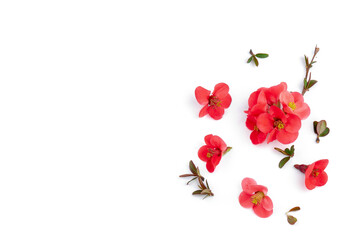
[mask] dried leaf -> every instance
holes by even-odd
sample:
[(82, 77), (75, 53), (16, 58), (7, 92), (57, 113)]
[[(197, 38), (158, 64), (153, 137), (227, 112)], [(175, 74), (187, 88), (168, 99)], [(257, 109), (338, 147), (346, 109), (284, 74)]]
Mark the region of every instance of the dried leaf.
[(314, 121), (313, 124), (314, 129), (314, 133), (317, 134), (317, 130), (316, 130), (318, 122), (316, 121)]
[(197, 190), (193, 192), (192, 195), (200, 195), (202, 191), (203, 190)]
[(190, 170), (193, 174), (197, 174), (197, 170), (192, 160), (189, 162), (189, 166)]
[(258, 67), (259, 63), (256, 57), (253, 57), (254, 62), (257, 67)]
[(285, 151), (279, 148), (275, 147), (274, 148), (274, 149), (281, 153), (285, 155), (288, 155), (286, 151), (285, 149)]
[(187, 185), (192, 181), (198, 178), (196, 177), (194, 177), (194, 178), (187, 182)]
[(325, 130), (327, 126), (325, 125), (327, 125), (325, 120), (321, 120), (320, 123), (319, 121), (316, 127), (316, 131), (319, 136), (324, 130)]
[(290, 212), (299, 211), (300, 209), (300, 207), (296, 206), (298, 207), (295, 207), (289, 210), (288, 212)]
[(289, 224), (294, 225), (297, 221), (298, 220), (294, 217), (290, 215), (287, 215), (287, 220)]

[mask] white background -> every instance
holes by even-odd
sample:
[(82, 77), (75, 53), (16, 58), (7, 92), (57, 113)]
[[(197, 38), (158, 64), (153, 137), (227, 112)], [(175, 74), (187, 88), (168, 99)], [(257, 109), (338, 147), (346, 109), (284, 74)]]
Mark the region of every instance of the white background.
[[(358, 32), (359, 16), (355, 1), (186, 1), (13, 1), (0, 1), (0, 239), (241, 239), (274, 237), (278, 239), (337, 238), (351, 237), (358, 233), (359, 211), (359, 99), (358, 95), (360, 39)], [(299, 137), (295, 144), (295, 156), (282, 170), (277, 167), (282, 156), (272, 147), (287, 147), (276, 142), (257, 146), (251, 144), (245, 123), (248, 95), (260, 87), (269, 87), (285, 81), (290, 91), (301, 91), (304, 72), (303, 54), (311, 57), (316, 43), (320, 50), (311, 75), (319, 82), (304, 96), (311, 109), (310, 117), (302, 123)], [(195, 101), (194, 90), (199, 85), (211, 90), (219, 81), (229, 84), (233, 102), (221, 121), (197, 117), (201, 106)], [(238, 202), (243, 177), (253, 177), (258, 183), (267, 186), (274, 205), (274, 214), (266, 219), (259, 218), (251, 210), (242, 208)], [(210, 174), (197, 156), (198, 149), (204, 144), (203, 137), (210, 133), (221, 136), (233, 150), (224, 157), (214, 173)], [(329, 180), (326, 186), (309, 191), (304, 187), (304, 175), (291, 166), (296, 163), (308, 164), (327, 157), (330, 162), (327, 169)], [(197, 187), (193, 184), (188, 186), (177, 176), (188, 172), (188, 163), (191, 158), (204, 174), (216, 196), (204, 200), (191, 194)], [(332, 132), (316, 144), (311, 122), (326, 119)], [(256, 52), (269, 52), (270, 58), (261, 59), (259, 68), (246, 63), (251, 48)], [(287, 223), (285, 212), (295, 206), (301, 206), (301, 211), (293, 213), (299, 220), (293, 227)]]

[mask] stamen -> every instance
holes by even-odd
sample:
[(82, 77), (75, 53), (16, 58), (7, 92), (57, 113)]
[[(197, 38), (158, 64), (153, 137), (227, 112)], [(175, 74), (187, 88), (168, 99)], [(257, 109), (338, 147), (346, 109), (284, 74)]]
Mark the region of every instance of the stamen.
[(252, 203), (256, 205), (261, 202), (262, 198), (266, 195), (261, 191), (256, 192), (253, 196), (251, 196), (252, 199)]
[(209, 99), (209, 105), (211, 106), (215, 106), (219, 107), (221, 106), (221, 102), (217, 97), (213, 96), (212, 95)]
[(281, 120), (277, 120), (275, 121), (274, 122), (274, 127), (277, 127), (279, 129), (283, 129), (285, 127), (283, 122)]
[(293, 110), (297, 109), (296, 108), (296, 104), (293, 102), (289, 102), (288, 106)]

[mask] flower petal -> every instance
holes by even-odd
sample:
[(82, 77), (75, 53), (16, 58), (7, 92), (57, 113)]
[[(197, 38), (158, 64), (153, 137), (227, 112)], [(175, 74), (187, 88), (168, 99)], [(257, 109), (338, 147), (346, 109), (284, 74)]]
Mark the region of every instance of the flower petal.
[(249, 186), (254, 185), (256, 185), (257, 184), (255, 180), (251, 178), (245, 178), (241, 181), (243, 182), (241, 183), (243, 191), (245, 191), (249, 194), (251, 194), (254, 192), (249, 192), (248, 190)]
[(228, 95), (227, 95), (222, 99), (221, 100), (221, 107), (225, 108), (225, 109), (229, 107), (232, 101), (232, 99), (229, 93)]
[(326, 168), (329, 162), (329, 160), (327, 159), (321, 159), (323, 160), (319, 160), (315, 162), (315, 164), (314, 168), (320, 169), (323, 170)]
[(285, 124), (285, 130), (288, 132), (292, 133), (296, 133), (300, 130), (301, 126), (301, 119), (297, 116), (293, 114), (288, 114), (288, 117)]
[(280, 98), (280, 102), (286, 105), (287, 105), (291, 102), (292, 102), (296, 101), (294, 100), (294, 96), (288, 91), (283, 91), (280, 95), (279, 100)]
[(272, 105), (269, 109), (269, 113), (273, 118), (280, 119), (281, 121), (285, 123), (287, 119), (285, 113), (278, 107), (274, 105)]
[(325, 173), (324, 171), (320, 173), (319, 176), (318, 176), (314, 179), (316, 179), (316, 185), (318, 186), (322, 186), (326, 184), (328, 180), (328, 176), (326, 172)]
[(213, 106), (208, 108), (208, 113), (214, 120), (218, 120), (221, 119), (224, 114), (224, 108), (220, 107), (215, 107)]
[(252, 115), (248, 115), (246, 121), (246, 125), (249, 130), (254, 130), (254, 129), (256, 125), (256, 117)]
[(214, 172), (215, 168), (215, 166), (214, 166), (212, 161), (207, 161), (206, 166), (207, 170), (211, 173)]
[(274, 127), (274, 121), (271, 115), (267, 113), (261, 113), (257, 118), (256, 124), (258, 128), (261, 132), (266, 133), (270, 132)]
[(206, 105), (200, 110), (199, 115), (200, 118), (208, 114), (208, 110), (209, 106), (207, 105)]
[(243, 191), (243, 192), (240, 193), (239, 198), (239, 202), (241, 206), (245, 208), (249, 208), (253, 207), (254, 204), (252, 202), (251, 195)]
[(276, 129), (273, 129), (269, 134), (268, 138), (267, 143), (269, 143), (275, 140), (276, 140), (278, 132), (280, 132)]
[(269, 211), (264, 208), (262, 204), (256, 204), (258, 205), (254, 205), (253, 209), (255, 214), (260, 217), (262, 218), (266, 218), (272, 215), (273, 211), (272, 209)]
[(260, 204), (262, 205), (265, 210), (270, 211), (273, 209), (273, 203), (270, 197), (269, 196), (265, 196), (262, 200)]
[(215, 147), (216, 148), (220, 149), (221, 151), (225, 151), (227, 147), (226, 143), (218, 136), (214, 135), (214, 137), (213, 135), (211, 139), (210, 137), (210, 141), (211, 145)]
[(276, 138), (280, 143), (285, 144), (289, 144), (293, 142), (297, 139), (298, 135), (298, 132), (294, 133), (291, 133), (284, 130), (280, 130), (280, 132), (279, 130), (276, 136)]
[(201, 159), (203, 161), (207, 162), (210, 158), (207, 157), (208, 151), (208, 147), (210, 146), (205, 145), (201, 147), (200, 148), (198, 151), (198, 155), (199, 159)]
[(213, 95), (218, 97), (219, 98), (225, 98), (229, 91), (229, 86), (227, 84), (223, 83), (219, 83), (217, 84), (216, 84), (214, 88)]
[(267, 136), (268, 135), (260, 131), (255, 130), (250, 134), (250, 138), (252, 142), (252, 143), (256, 145), (264, 142)]
[(214, 146), (211, 145), (211, 141), (210, 141), (213, 136), (212, 134), (209, 134), (204, 137), (204, 142), (205, 140), (206, 145), (208, 145), (212, 147)]
[(203, 105), (208, 104), (209, 101), (208, 100), (211, 92), (208, 90), (200, 86), (198, 86), (195, 90), (195, 96), (199, 104)]

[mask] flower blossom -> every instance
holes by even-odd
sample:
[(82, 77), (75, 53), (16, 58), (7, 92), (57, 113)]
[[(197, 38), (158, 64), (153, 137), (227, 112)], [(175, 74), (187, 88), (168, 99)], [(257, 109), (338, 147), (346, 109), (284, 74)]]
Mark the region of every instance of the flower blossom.
[(207, 170), (211, 173), (215, 170), (216, 166), (219, 164), (222, 157), (222, 156), (232, 149), (230, 148), (232, 147), (228, 147), (224, 141), (218, 136), (210, 134), (204, 137), (206, 145), (202, 146), (199, 150), (198, 152), (198, 156), (201, 160), (206, 162), (206, 166)]
[(301, 164), (302, 165), (295, 164), (294, 167), (305, 174), (305, 185), (307, 189), (311, 190), (315, 188), (316, 187), (323, 186), (327, 183), (328, 179), (328, 174), (324, 171), (330, 161), (327, 159), (322, 159), (315, 162), (309, 165)]
[(257, 216), (264, 218), (266, 218), (272, 215), (273, 211), (273, 204), (271, 199), (267, 194), (268, 190), (265, 186), (259, 185), (258, 186), (256, 182), (254, 179), (250, 178), (244, 178), (242, 181), (242, 187), (243, 191), (240, 193), (239, 198), (240, 205), (245, 208), (253, 208), (253, 210)]
[(231, 105), (232, 99), (229, 93), (229, 86), (224, 83), (220, 83), (214, 86), (214, 90), (212, 93), (208, 90), (200, 86), (195, 89), (195, 96), (198, 103), (205, 106), (199, 111), (199, 117), (202, 117), (208, 114), (214, 119), (217, 120), (221, 119), (224, 114), (225, 110)]
[(298, 132), (301, 127), (301, 120), (306, 119), (310, 113), (310, 108), (304, 101), (303, 96), (297, 92), (289, 92), (287, 89), (287, 84), (283, 82), (279, 84), (268, 88), (263, 87), (252, 93), (248, 100), (249, 109), (245, 112), (247, 115), (246, 125), (249, 130), (251, 130), (250, 138), (253, 144), (259, 144), (263, 142), (267, 139), (267, 144), (277, 139), (280, 143), (287, 144), (294, 142), (298, 136)]

